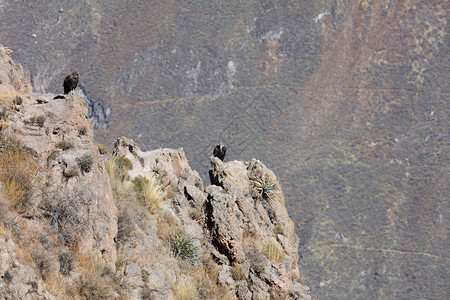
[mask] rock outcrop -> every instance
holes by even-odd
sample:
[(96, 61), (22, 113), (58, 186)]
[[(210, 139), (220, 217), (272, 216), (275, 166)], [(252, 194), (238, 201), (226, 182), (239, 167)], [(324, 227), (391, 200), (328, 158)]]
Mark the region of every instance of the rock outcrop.
[[(211, 157), (212, 166), (210, 174), (215, 184), (204, 188), (198, 173), (190, 168), (183, 150), (164, 149), (142, 152), (131, 139), (121, 138), (115, 142), (113, 154), (118, 157), (129, 159), (133, 166), (128, 172), (129, 180), (144, 177), (159, 182), (158, 187), (168, 196), (159, 213), (166, 212), (175, 218), (175, 221), (199, 243), (203, 264), (210, 263), (209, 268), (215, 268), (218, 285), (225, 287), (231, 296), (241, 299), (308, 299), (308, 289), (299, 283), (298, 256), (298, 238), (294, 231), (294, 225), (288, 216), (280, 187), (274, 174), (259, 161), (254, 159), (250, 162), (235, 161), (224, 163), (218, 159)], [(155, 273), (150, 269), (146, 269), (151, 274)], [(171, 292), (160, 290), (162, 294)]]
[(20, 67), (11, 62), (7, 49), (0, 47), (1, 61), (9, 66), (0, 65), (0, 69), (12, 75), (0, 82), (0, 91), (9, 90), (10, 94), (0, 92), (2, 102), (0, 152), (0, 266), (0, 296), (7, 299), (50, 299), (65, 298), (88, 299), (202, 299), (310, 299), (308, 289), (299, 282), (298, 259), (298, 238), (284, 205), (284, 198), (275, 175), (258, 160), (224, 162), (212, 157), (210, 176), (213, 184), (205, 187), (198, 172), (191, 169), (183, 149), (161, 149), (143, 152), (131, 139), (119, 138), (112, 146), (111, 155), (105, 155), (106, 149), (95, 143), (86, 105), (77, 93), (57, 97), (53, 94), (32, 93)]

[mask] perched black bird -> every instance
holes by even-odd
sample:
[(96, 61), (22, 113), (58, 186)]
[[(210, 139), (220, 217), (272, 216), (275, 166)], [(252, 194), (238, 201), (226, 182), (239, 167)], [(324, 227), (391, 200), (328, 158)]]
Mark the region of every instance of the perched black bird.
[(224, 145), (220, 144), (216, 145), (213, 151), (213, 156), (218, 158), (223, 161), (226, 153), (226, 147)]
[(65, 78), (63, 85), (64, 87), (64, 94), (67, 94), (72, 91), (77, 87), (79, 77), (79, 73), (75, 72), (73, 72)]

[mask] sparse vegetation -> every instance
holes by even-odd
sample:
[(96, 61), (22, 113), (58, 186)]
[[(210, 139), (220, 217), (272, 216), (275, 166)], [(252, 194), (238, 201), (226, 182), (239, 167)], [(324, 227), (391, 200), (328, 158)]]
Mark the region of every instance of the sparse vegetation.
[(2, 185), (4, 194), (11, 204), (16, 208), (19, 204), (23, 204), (27, 203), (33, 193), (33, 191), (37, 182), (38, 166), (31, 154), (27, 151), (16, 141), (10, 141), (2, 139), (1, 143), (3, 147), (3, 150), (0, 154), (0, 181)]
[(267, 259), (273, 263), (278, 262), (276, 263), (281, 263), (284, 261), (285, 257), (285, 253), (283, 249), (279, 245), (276, 241), (271, 241), (263, 245), (263, 252)]
[(200, 260), (200, 252), (199, 247), (195, 244), (195, 240), (193, 236), (182, 231), (173, 236), (170, 240), (170, 244), (171, 252), (173, 256), (189, 262), (194, 266), (198, 264)]
[(266, 173), (265, 175), (261, 177), (257, 177), (250, 179), (253, 183), (253, 187), (254, 189), (258, 194), (260, 196), (265, 199), (271, 199), (273, 195), (273, 193), (276, 188), (276, 184), (274, 180), (270, 178)]
[(153, 171), (154, 174), (159, 175), (161, 172), (161, 168), (157, 166), (155, 166), (152, 171)]
[(69, 150), (67, 149), (72, 149), (74, 147), (73, 143), (72, 143), (68, 141), (63, 140), (58, 142), (57, 142), (55, 146), (56, 148), (61, 149), (64, 151)]
[(88, 173), (91, 169), (93, 163), (93, 159), (92, 156), (88, 154), (84, 154), (84, 155), (76, 159), (77, 162), (80, 168), (83, 172)]
[(176, 235), (176, 233), (180, 231), (180, 226), (176, 218), (171, 212), (167, 211), (161, 211), (157, 216), (157, 228), (158, 226), (157, 234), (158, 238), (164, 242), (167, 245), (170, 241), (171, 237)]
[(23, 99), (21, 95), (19, 94), (17, 94), (15, 98), (13, 100), (13, 104), (16, 105), (22, 105), (23, 101)]
[(0, 87), (0, 106), (8, 110), (13, 110), (15, 105), (21, 105), (23, 102), (23, 98), (29, 97), (29, 95), (22, 94), (16, 91), (7, 90)]

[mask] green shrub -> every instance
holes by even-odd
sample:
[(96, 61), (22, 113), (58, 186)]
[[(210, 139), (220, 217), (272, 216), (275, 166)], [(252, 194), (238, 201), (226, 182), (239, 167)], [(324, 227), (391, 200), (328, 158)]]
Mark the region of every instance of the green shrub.
[(84, 154), (84, 155), (76, 159), (77, 162), (80, 168), (83, 172), (88, 173), (91, 169), (93, 163), (93, 159), (92, 156), (88, 154)]
[(195, 244), (195, 240), (193, 236), (184, 232), (180, 232), (171, 238), (170, 243), (171, 252), (173, 256), (189, 262), (194, 266), (196, 266), (200, 260), (199, 248)]
[(265, 199), (269, 199), (273, 196), (273, 192), (276, 188), (276, 184), (266, 173), (266, 175), (262, 177), (257, 177), (250, 180), (253, 182), (253, 189), (257, 192), (259, 196), (263, 197)]

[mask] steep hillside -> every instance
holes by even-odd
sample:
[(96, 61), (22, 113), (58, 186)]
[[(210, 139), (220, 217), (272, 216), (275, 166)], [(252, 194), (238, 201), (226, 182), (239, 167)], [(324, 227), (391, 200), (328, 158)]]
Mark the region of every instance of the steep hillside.
[(80, 71), (82, 88), (91, 104), (90, 109), (98, 138), (106, 144), (123, 135), (132, 138), (144, 149), (163, 147), (183, 147), (192, 166), (206, 180), (211, 149), (220, 140), (229, 147), (227, 159), (249, 160), (257, 156), (278, 174), (286, 196), (286, 205), (300, 237), (300, 271), (312, 289), (312, 294), (324, 298), (445, 298), (448, 292), (449, 244), (449, 119), (449, 46), (448, 1), (393, 0), (369, 1), (346, 0), (304, 1), (102, 1), (25, 1), (1, 1), (0, 40), (15, 49), (14, 55), (29, 70), (33, 88), (38, 91), (60, 92), (63, 76), (74, 70)]
[(20, 65), (16, 65), (10, 58), (12, 50), (0, 47), (0, 299), (299, 299), (310, 299), (308, 288), (302, 284), (298, 266), (298, 237), (284, 205), (284, 196), (274, 173), (255, 158), (250, 162), (236, 161), (224, 163), (216, 158), (211, 158), (211, 174), (215, 184), (205, 187), (198, 173), (191, 169), (182, 149), (162, 149), (144, 152), (131, 140), (122, 138), (116, 140), (109, 156), (105, 146), (95, 143), (86, 105), (78, 94), (61, 95), (33, 93)]

